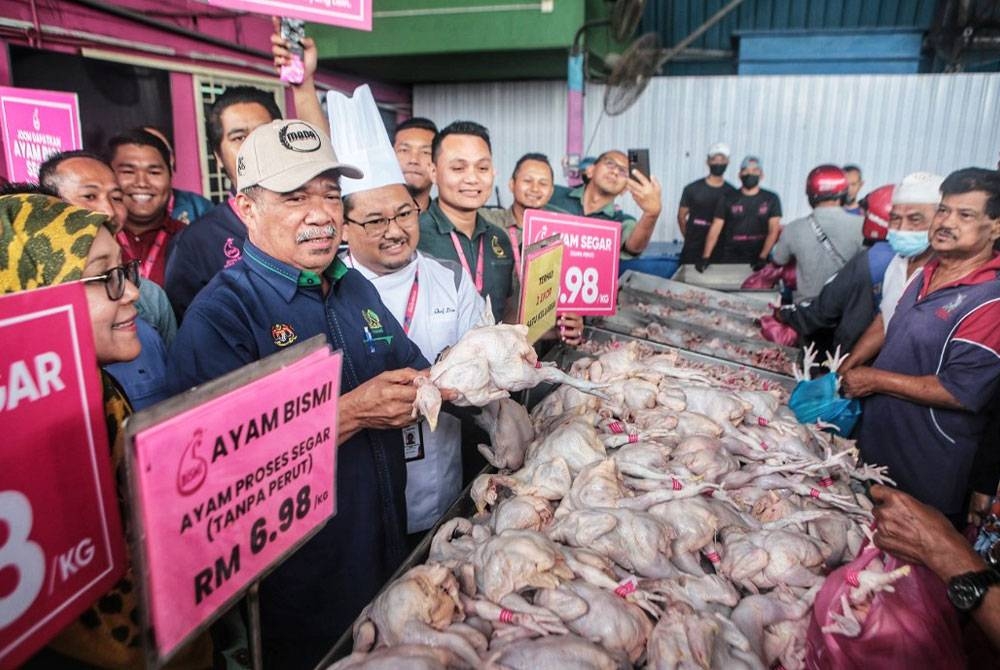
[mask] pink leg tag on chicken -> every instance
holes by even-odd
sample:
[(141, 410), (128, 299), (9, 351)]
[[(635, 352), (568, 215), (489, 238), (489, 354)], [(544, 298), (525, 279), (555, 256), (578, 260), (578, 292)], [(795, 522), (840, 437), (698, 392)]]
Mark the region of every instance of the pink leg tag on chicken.
[(717, 564), (721, 562), (721, 558), (717, 552), (711, 551), (706, 554), (706, 558), (713, 564)]
[(512, 623), (514, 616), (514, 612), (508, 609), (502, 608), (499, 614), (499, 621), (503, 623)]
[(680, 490), (683, 488), (683, 484), (679, 481), (676, 479), (672, 479), (672, 489), (676, 491)]
[(833, 479), (830, 477), (825, 477), (818, 482), (821, 487), (827, 488), (833, 485)]
[(622, 598), (626, 598), (630, 594), (634, 593), (637, 589), (637, 581), (635, 577), (628, 577), (615, 589), (615, 594)]

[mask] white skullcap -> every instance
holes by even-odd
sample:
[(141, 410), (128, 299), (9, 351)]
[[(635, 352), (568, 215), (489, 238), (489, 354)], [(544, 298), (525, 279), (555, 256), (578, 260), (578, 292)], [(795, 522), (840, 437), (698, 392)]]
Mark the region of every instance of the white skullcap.
[(340, 185), (344, 196), (393, 184), (406, 184), (403, 175), (372, 94), (367, 84), (357, 88), (351, 98), (332, 90), (327, 93), (328, 116), (331, 129), (331, 141), (339, 159), (343, 162), (360, 167), (364, 175), (362, 179), (342, 178)]
[(906, 176), (894, 189), (892, 197), (892, 204), (938, 204), (941, 198), (940, 188), (945, 177), (927, 172), (917, 172)]
[(720, 142), (714, 144), (709, 148), (708, 153), (708, 157), (711, 157), (715, 155), (722, 155), (727, 158), (731, 156), (730, 148), (727, 144)]

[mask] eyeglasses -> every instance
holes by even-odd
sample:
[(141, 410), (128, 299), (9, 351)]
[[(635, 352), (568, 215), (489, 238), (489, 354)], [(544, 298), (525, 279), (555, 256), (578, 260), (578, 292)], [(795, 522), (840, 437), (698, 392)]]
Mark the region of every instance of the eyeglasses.
[(120, 266), (110, 269), (107, 273), (97, 276), (81, 278), (81, 282), (86, 283), (103, 282), (108, 298), (112, 301), (119, 301), (124, 296), (127, 280), (137, 287), (140, 285), (139, 260), (134, 260)]
[(379, 238), (383, 236), (388, 229), (390, 224), (394, 222), (401, 226), (413, 224), (419, 216), (421, 211), (419, 207), (415, 207), (391, 217), (383, 217), (363, 222), (355, 221), (345, 216), (345, 222), (362, 227), (370, 238)]
[(611, 158), (607, 158), (601, 161), (601, 163), (605, 168), (621, 176), (628, 176), (628, 169), (619, 164)]

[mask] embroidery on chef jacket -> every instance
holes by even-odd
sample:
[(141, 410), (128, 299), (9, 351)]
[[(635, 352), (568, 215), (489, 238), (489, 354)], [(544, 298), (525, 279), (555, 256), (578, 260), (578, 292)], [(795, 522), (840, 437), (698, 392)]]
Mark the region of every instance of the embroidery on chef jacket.
[(370, 309), (365, 309), (361, 312), (366, 325), (364, 328), (364, 339), (369, 353), (374, 354), (376, 350), (376, 342), (383, 341), (388, 345), (391, 345), (393, 335), (385, 335), (380, 319), (377, 313)]
[(422, 460), (425, 456), (422, 432), (422, 422), (402, 428), (402, 433), (404, 449), (404, 454), (406, 462)]
[(491, 241), (491, 247), (495, 256), (498, 258), (507, 258), (504, 250), (500, 244), (497, 236), (493, 234)]
[(285, 347), (293, 343), (297, 340), (297, 335), (289, 324), (277, 323), (272, 326), (271, 330), (271, 334), (275, 345), (279, 347)]

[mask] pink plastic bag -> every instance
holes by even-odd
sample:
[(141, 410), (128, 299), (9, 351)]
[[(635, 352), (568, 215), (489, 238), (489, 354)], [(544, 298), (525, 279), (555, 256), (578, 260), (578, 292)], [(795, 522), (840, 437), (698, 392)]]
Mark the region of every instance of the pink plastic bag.
[(857, 668), (878, 668), (882, 670), (912, 670), (931, 667), (938, 669), (965, 668), (966, 662), (957, 614), (947, 597), (945, 584), (932, 572), (923, 566), (910, 565), (911, 572), (893, 583), (894, 592), (882, 591), (871, 597), (869, 608), (861, 623), (861, 631), (857, 637), (822, 632), (823, 627), (833, 623), (832, 614), (842, 614), (841, 595), (849, 593), (858, 574), (876, 558), (883, 558), (887, 572), (908, 564), (869, 545), (857, 557), (828, 576), (815, 600), (807, 636), (806, 667), (812, 670), (843, 670)]
[(767, 340), (782, 345), (792, 347), (797, 345), (799, 337), (798, 333), (790, 326), (780, 322), (771, 315), (767, 315), (760, 319), (761, 325), (761, 335)]
[(786, 288), (793, 291), (797, 289), (797, 280), (796, 263), (794, 258), (790, 263), (782, 267), (782, 273), (781, 278), (784, 283)]
[(742, 289), (754, 290), (755, 289), (772, 289), (777, 283), (782, 276), (783, 268), (772, 263), (768, 263), (766, 266), (759, 270), (754, 272), (745, 279), (741, 286)]

